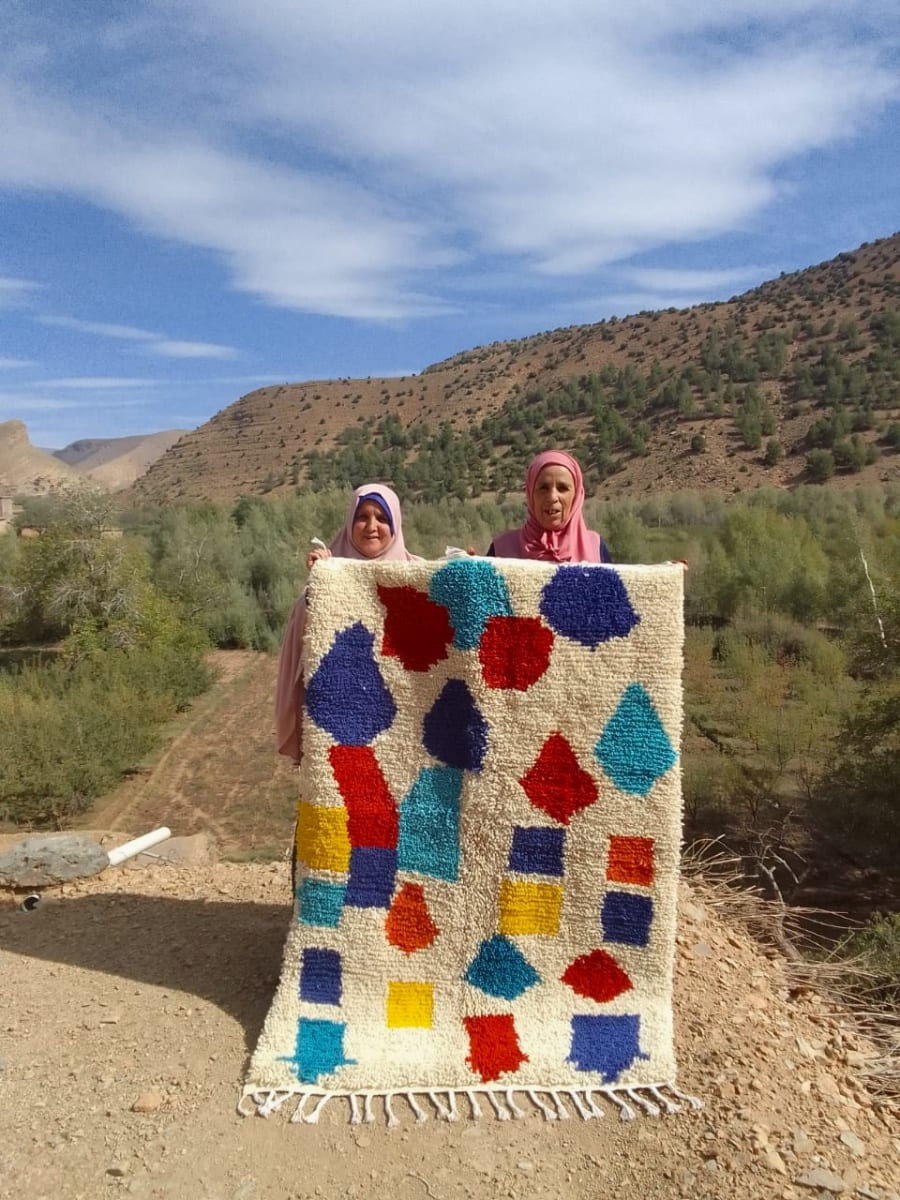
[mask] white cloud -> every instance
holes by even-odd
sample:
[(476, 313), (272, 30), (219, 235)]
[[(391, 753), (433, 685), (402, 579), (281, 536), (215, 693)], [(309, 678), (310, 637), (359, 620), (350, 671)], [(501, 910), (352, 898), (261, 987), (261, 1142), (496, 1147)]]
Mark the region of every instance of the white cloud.
[[(211, 251), (225, 264), (233, 286), (278, 306), (334, 316), (389, 320), (459, 311), (442, 297), (457, 294), (449, 281), (456, 271), (518, 271), (523, 278), (580, 276), (671, 242), (702, 239), (751, 226), (781, 194), (784, 165), (856, 135), (898, 95), (888, 56), (898, 30), (896, 10), (881, 0), (638, 0), (628, 5), (601, 0), (435, 0), (415, 11), (399, 0), (349, 0), (340, 6), (302, 5), (290, 0), (154, 0), (139, 19), (98, 22), (85, 11), (62, 34), (34, 18), (0, 99), (0, 187), (48, 189), (113, 210), (147, 233)], [(101, 85), (80, 72), (77, 95), (67, 94), (69, 65), (101, 43), (108, 58)], [(169, 339), (138, 330), (150, 353)]]
[(0, 307), (12, 307), (17, 306), (28, 301), (39, 286), (32, 281), (20, 278), (0, 276)]
[(86, 321), (63, 316), (45, 315), (36, 318), (40, 323), (47, 326), (63, 328), (110, 338), (126, 340), (151, 341), (162, 336), (133, 326), (109, 323)]
[(234, 347), (203, 342), (168, 340), (160, 340), (147, 347), (148, 353), (170, 358), (181, 359), (229, 359), (237, 357), (238, 352)]
[(13, 369), (29, 367), (34, 365), (32, 361), (13, 357), (4, 357), (0, 356), (0, 369)]
[(138, 342), (142, 351), (147, 355), (179, 359), (230, 359), (238, 356), (237, 348), (213, 343), (170, 339), (163, 335), (132, 326), (91, 321), (59, 316), (43, 316), (36, 319), (47, 326), (64, 328), (102, 337)]
[(98, 377), (68, 377), (46, 380), (35, 386), (46, 388), (57, 388), (69, 390), (112, 390), (161, 386), (164, 381), (149, 378), (97, 376)]
[(700, 295), (722, 292), (731, 288), (751, 286), (772, 277), (773, 267), (747, 266), (735, 269), (696, 270), (690, 269), (635, 268), (624, 268), (620, 273), (634, 283), (644, 288), (658, 290), (661, 294), (672, 293), (690, 293)]

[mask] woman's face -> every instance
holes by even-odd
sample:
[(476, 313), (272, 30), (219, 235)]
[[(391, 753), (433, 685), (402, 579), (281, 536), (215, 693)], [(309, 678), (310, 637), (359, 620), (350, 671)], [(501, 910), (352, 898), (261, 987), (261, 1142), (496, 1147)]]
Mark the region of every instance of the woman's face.
[(550, 463), (541, 470), (536, 480), (532, 496), (532, 508), (538, 522), (544, 530), (551, 531), (558, 530), (564, 526), (570, 515), (575, 496), (575, 483), (571, 472), (563, 466)]
[(393, 538), (387, 516), (382, 507), (374, 500), (365, 500), (358, 506), (352, 525), (351, 540), (356, 550), (366, 558), (376, 558), (389, 546)]

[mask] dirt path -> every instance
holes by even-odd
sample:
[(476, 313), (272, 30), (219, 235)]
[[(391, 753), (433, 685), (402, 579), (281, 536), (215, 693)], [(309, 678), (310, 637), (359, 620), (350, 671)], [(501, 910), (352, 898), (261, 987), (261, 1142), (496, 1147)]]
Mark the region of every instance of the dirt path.
[(82, 819), (81, 826), (138, 833), (165, 823), (178, 836), (207, 830), (213, 834), (221, 853), (242, 852), (249, 856), (279, 857), (288, 845), (296, 802), (296, 791), (290, 764), (275, 754), (272, 714), (276, 661), (272, 656), (246, 651), (228, 651), (211, 656), (219, 678), (212, 688), (173, 724), (174, 735), (162, 754), (143, 772), (131, 777)]
[(706, 1099), (704, 1111), (660, 1119), (546, 1122), (534, 1112), (521, 1121), (430, 1122), (417, 1129), (406, 1114), (400, 1129), (349, 1125), (347, 1107), (333, 1103), (315, 1127), (289, 1124), (286, 1111), (265, 1121), (235, 1113), (244, 1069), (274, 991), (289, 912), (287, 866), (226, 863), (192, 869), (175, 867), (123, 868), (49, 893), (31, 914), (20, 911), (15, 897), (0, 898), (0, 966), (3, 990), (0, 1044), (0, 1200), (72, 1200), (121, 1195), (216, 1200), (347, 1196), (449, 1199), (460, 1197), (693, 1198), (897, 1197), (900, 1186), (900, 1123), (895, 1112), (866, 1095), (857, 1072), (869, 1049), (809, 992), (790, 998), (780, 963), (765, 956), (748, 938), (725, 925), (696, 889), (682, 895), (678, 956), (676, 1025), (682, 1087)]

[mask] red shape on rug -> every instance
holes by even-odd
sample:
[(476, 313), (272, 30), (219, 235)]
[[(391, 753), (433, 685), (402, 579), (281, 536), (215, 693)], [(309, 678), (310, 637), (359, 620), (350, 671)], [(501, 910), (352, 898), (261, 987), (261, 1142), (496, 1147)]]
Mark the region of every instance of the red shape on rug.
[(554, 732), (546, 741), (532, 767), (519, 781), (532, 804), (563, 824), (568, 825), (572, 815), (594, 803), (598, 797), (597, 785), (592, 777), (580, 767), (569, 743), (559, 732)]
[(520, 1065), (528, 1060), (521, 1050), (512, 1014), (495, 1014), (483, 1016), (467, 1016), (462, 1019), (469, 1037), (470, 1053), (466, 1061), (484, 1082), (495, 1080), (505, 1073), (517, 1071)]
[(611, 881), (646, 886), (652, 885), (654, 877), (653, 838), (610, 835), (608, 860), (606, 878)]
[(555, 634), (537, 617), (494, 616), (488, 619), (480, 641), (479, 654), (484, 680), (488, 688), (527, 691), (548, 669)]
[(347, 828), (351, 847), (366, 847), (396, 850), (398, 838), (398, 815), (396, 805), (371, 747), (334, 745), (329, 750), (329, 757), (335, 779), (346, 806), (348, 817)]
[(432, 945), (441, 931), (433, 922), (426, 902), (423, 885), (406, 882), (394, 898), (385, 921), (386, 934), (389, 942), (408, 955)]
[(379, 598), (386, 611), (382, 652), (386, 657), (397, 657), (407, 671), (423, 672), (447, 657), (447, 648), (454, 635), (447, 608), (431, 600), (427, 594), (410, 586), (390, 587), (379, 585), (377, 589)]
[(613, 956), (601, 949), (597, 949), (574, 960), (567, 968), (561, 978), (577, 994), (601, 1003), (609, 1001), (632, 988), (633, 984), (629, 976), (619, 965)]

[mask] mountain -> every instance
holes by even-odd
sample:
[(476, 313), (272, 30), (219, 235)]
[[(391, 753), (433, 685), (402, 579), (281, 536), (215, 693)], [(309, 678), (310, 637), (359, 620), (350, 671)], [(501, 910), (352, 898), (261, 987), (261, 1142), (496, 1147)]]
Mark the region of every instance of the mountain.
[(81, 439), (54, 453), (57, 458), (73, 467), (99, 485), (114, 491), (128, 486), (143, 474), (151, 465), (183, 436), (186, 431), (177, 429), (152, 434), (108, 439)]
[(25, 424), (17, 419), (0, 423), (0, 495), (27, 495), (40, 494), (62, 485), (77, 483), (83, 479), (79, 472), (48, 452), (35, 447), (31, 444)]
[(816, 478), (834, 483), (900, 481), (900, 233), (799, 272), (784, 275), (727, 302), (641, 313), (474, 348), (405, 378), (328, 380), (260, 388), (240, 398), (170, 448), (133, 486), (132, 497), (158, 503), (190, 498), (230, 502), (238, 496), (381, 478), (392, 480), (404, 496), (476, 495), (519, 491), (528, 457), (551, 444), (571, 449), (584, 465), (589, 491), (608, 497), (682, 488), (741, 491), (765, 483), (786, 488)]

